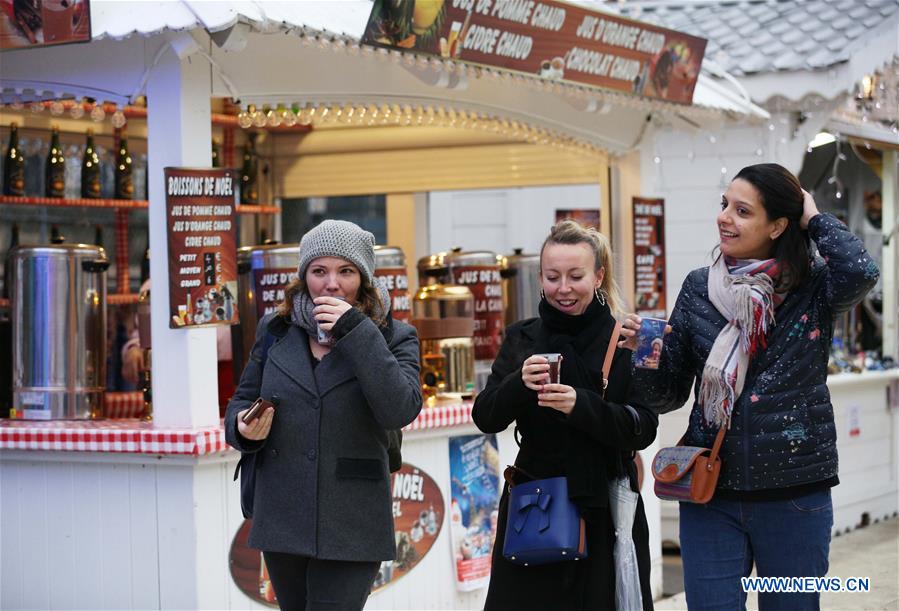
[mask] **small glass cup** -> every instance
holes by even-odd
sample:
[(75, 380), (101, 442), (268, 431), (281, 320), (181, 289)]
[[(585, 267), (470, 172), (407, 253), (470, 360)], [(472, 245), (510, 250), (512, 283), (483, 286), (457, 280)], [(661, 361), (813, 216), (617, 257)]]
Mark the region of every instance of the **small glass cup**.
[(668, 323), (663, 319), (643, 317), (641, 321), (641, 325), (637, 335), (638, 344), (634, 356), (634, 367), (646, 369), (658, 369), (664, 341), (665, 329)]
[[(322, 345), (328, 346), (332, 346), (336, 343), (331, 332), (323, 329), (317, 324), (317, 342)], [(334, 298), (342, 301), (346, 301), (346, 299), (342, 297), (338, 296), (331, 296)]]
[(552, 384), (556, 384), (560, 383), (560, 377), (562, 357), (561, 353), (542, 353), (537, 355), (546, 359), (549, 364), (549, 380), (547, 383)]

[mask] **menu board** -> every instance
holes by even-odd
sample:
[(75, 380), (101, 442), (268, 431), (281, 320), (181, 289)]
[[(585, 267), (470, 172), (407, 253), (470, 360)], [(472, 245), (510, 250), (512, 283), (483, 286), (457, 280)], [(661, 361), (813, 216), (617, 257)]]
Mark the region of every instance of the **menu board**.
[(657, 318), (666, 318), (666, 283), (664, 221), (664, 199), (649, 199), (633, 197), (635, 296), (635, 309), (639, 315)]
[(435, 0), (428, 2), (398, 2), (391, 0), (375, 0), (362, 42), (372, 45), (433, 55), (536, 75), (547, 79), (566, 80), (690, 105), (706, 45), (705, 39), (567, 3), (550, 0)]
[(0, 3), (0, 50), (27, 48), (77, 42), (87, 42), (91, 40), (91, 17), (89, 0), (5, 0)]
[(236, 229), (235, 215), (236, 191), (235, 171), (228, 169), (201, 169), (165, 168), (169, 277), (170, 328), (194, 327), (238, 323), (237, 299)]

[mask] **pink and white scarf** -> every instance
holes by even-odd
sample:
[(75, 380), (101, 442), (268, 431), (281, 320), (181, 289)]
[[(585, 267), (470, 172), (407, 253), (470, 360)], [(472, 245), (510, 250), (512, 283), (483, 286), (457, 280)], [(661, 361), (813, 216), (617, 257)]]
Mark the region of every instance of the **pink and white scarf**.
[(780, 277), (780, 269), (776, 259), (756, 260), (740, 260), (722, 256), (709, 269), (708, 288), (711, 302), (729, 322), (719, 333), (708, 356), (702, 375), (699, 398), (706, 422), (718, 427), (728, 426), (733, 407), (742, 392), (749, 363), (759, 350), (767, 345), (767, 332), (775, 324), (774, 310), (783, 300), (787, 294), (774, 292)]

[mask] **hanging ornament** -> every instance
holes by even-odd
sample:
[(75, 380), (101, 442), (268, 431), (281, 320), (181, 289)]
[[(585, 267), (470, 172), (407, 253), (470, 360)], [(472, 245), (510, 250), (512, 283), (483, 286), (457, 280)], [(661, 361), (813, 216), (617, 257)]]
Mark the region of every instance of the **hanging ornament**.
[(123, 128), (127, 124), (127, 119), (122, 109), (117, 108), (113, 114), (111, 118), (111, 123), (114, 128), (119, 129)]
[(106, 113), (104, 109), (102, 104), (95, 104), (90, 112), (90, 116), (92, 120), (99, 123), (103, 121), (106, 117)]

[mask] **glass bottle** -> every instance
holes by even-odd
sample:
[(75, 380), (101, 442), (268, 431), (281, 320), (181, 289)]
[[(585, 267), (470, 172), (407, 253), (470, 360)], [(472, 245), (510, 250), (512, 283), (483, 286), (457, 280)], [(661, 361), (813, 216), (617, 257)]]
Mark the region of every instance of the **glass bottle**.
[(217, 138), (213, 138), (212, 140), (211, 163), (211, 167), (216, 168), (221, 167), (221, 151), (219, 141)]
[(9, 145), (4, 159), (3, 174), (3, 194), (13, 196), (25, 196), (25, 158), (19, 145), (18, 134), (18, 127), (16, 123), (11, 123), (10, 130)]
[(101, 197), (101, 181), (100, 164), (98, 155), (94, 145), (93, 129), (88, 129), (86, 145), (82, 162), (81, 181), (81, 198), (97, 199)]
[(66, 163), (63, 151), (59, 138), (59, 127), (55, 125), (52, 128), (52, 133), (50, 147), (46, 160), (45, 169), (45, 196), (49, 198), (61, 198), (65, 197), (66, 183)]
[(11, 299), (12, 277), (12, 259), (11, 255), (12, 249), (16, 247), (19, 243), (19, 228), (18, 224), (14, 223), (11, 228), (11, 236), (9, 248), (7, 251), (4, 266), (4, 279), (2, 296), (7, 299)]
[(123, 132), (121, 137), (115, 167), (115, 193), (114, 197), (117, 199), (132, 200), (134, 196), (134, 185), (132, 177), (132, 159), (128, 151), (127, 140)]
[(256, 133), (249, 133), (244, 147), (243, 164), (241, 175), (241, 196), (240, 200), (242, 204), (259, 204), (258, 191), (258, 159), (255, 148)]

